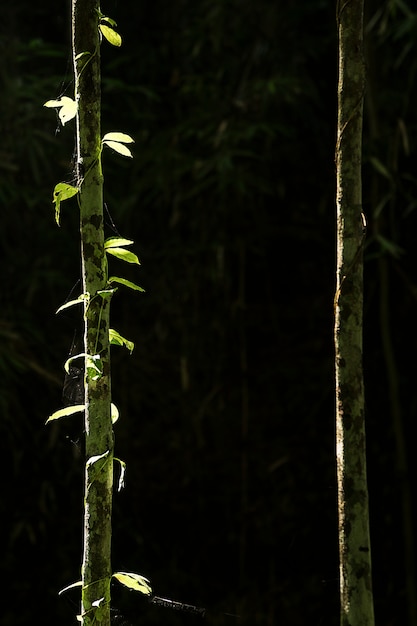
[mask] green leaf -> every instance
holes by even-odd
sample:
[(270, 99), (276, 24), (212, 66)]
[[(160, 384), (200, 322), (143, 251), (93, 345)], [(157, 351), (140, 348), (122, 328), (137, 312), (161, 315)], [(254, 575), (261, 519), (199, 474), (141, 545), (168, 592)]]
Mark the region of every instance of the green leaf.
[(109, 340), (111, 345), (125, 346), (132, 354), (134, 347), (134, 342), (128, 340), (122, 336), (115, 330), (110, 328), (109, 331)]
[(108, 450), (102, 454), (98, 455), (94, 455), (89, 458), (86, 463), (86, 467), (88, 467), (109, 456), (109, 450)]
[(144, 577), (140, 575), (134, 573), (126, 572), (115, 572), (112, 576), (117, 579), (120, 583), (129, 588), (133, 590), (138, 591), (146, 595), (151, 595), (152, 589), (149, 583), (150, 581)]
[(116, 21), (109, 17), (102, 14), (100, 16), (100, 21), (103, 21), (109, 23), (113, 28), (116, 27), (117, 27), (117, 25)]
[(86, 405), (82, 404), (83, 405), (75, 405), (63, 408), (55, 412), (47, 418), (46, 424), (52, 421), (59, 419), (63, 417), (67, 417), (75, 413), (84, 411)]
[(142, 292), (146, 291), (143, 288), (128, 280), (122, 278), (116, 277), (110, 277), (108, 282), (111, 283), (115, 282), (121, 284), (134, 290), (137, 290)]
[(99, 24), (99, 27), (102, 34), (109, 43), (114, 46), (119, 47), (120, 47), (122, 43), (122, 39), (119, 33), (118, 33), (112, 28), (103, 24)]
[(121, 467), (121, 471), (118, 484), (118, 488), (117, 490), (119, 493), (124, 486), (124, 481), (126, 469), (126, 463), (123, 461), (115, 457), (114, 460), (115, 461), (119, 462)]
[(87, 51), (85, 51), (76, 55), (75, 60), (76, 61), (77, 61), (82, 58), (82, 57), (91, 55), (91, 53)]
[(70, 373), (69, 370), (71, 363), (76, 359), (85, 357), (86, 355), (85, 353), (82, 353), (72, 356), (68, 359), (67, 360), (64, 365), (64, 368), (68, 375)]
[(129, 148), (128, 148), (122, 143), (114, 141), (111, 141), (103, 140), (103, 144), (107, 145), (108, 147), (112, 149), (116, 152), (124, 156), (128, 157), (133, 158), (133, 156)]
[(56, 185), (53, 192), (53, 202), (55, 205), (55, 220), (59, 227), (60, 215), (60, 203), (65, 200), (70, 198), (76, 195), (79, 191), (78, 187), (76, 187), (67, 183), (63, 183), (61, 182)]
[(119, 418), (119, 413), (118, 409), (114, 403), (111, 403), (111, 416), (112, 424), (113, 424), (117, 422)]
[(106, 249), (106, 252), (120, 259), (129, 263), (141, 265), (140, 264), (138, 257), (134, 254), (123, 248), (119, 248), (110, 248)]
[(77, 113), (77, 103), (73, 99), (66, 96), (62, 96), (62, 97), (56, 100), (50, 100), (46, 102), (43, 106), (50, 108), (60, 108), (59, 117), (63, 126), (69, 121), (75, 117)]
[(89, 298), (89, 293), (85, 293), (80, 295), (77, 299), (73, 300), (70, 301), (62, 305), (58, 308), (56, 312), (57, 314), (63, 310), (70, 307), (80, 303), (87, 302), (88, 304)]
[(67, 586), (59, 591), (58, 594), (59, 595), (60, 595), (70, 589), (80, 586), (82, 586), (82, 582), (81, 580)]
[(113, 288), (111, 289), (99, 290), (98, 289), (97, 294), (101, 296), (103, 300), (111, 298), (117, 290), (117, 288)]
[(110, 132), (105, 135), (104, 136), (102, 141), (105, 142), (109, 141), (113, 141), (121, 143), (134, 143), (134, 139), (129, 135), (121, 132)]
[(130, 245), (134, 243), (134, 241), (123, 238), (112, 237), (107, 239), (106, 239), (104, 243), (104, 248), (107, 249), (113, 247), (120, 247)]
[(49, 100), (46, 102), (45, 102), (43, 106), (49, 108), (58, 108), (62, 106), (64, 106), (63, 105), (60, 99), (58, 100)]
[(102, 362), (99, 354), (91, 355), (85, 354), (86, 360), (86, 367), (88, 378), (95, 381), (99, 380), (101, 378), (103, 371)]
[(93, 465), (100, 460), (105, 458), (108, 456), (109, 452), (108, 449), (106, 452), (100, 455), (94, 455), (87, 459), (86, 464), (87, 467)]

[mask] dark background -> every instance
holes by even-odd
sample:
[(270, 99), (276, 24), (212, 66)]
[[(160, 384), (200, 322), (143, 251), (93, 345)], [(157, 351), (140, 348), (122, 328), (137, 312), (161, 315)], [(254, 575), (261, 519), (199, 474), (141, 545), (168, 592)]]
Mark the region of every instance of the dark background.
[[(106, 204), (119, 234), (133, 240), (142, 264), (138, 270), (110, 258), (111, 270), (142, 285), (145, 295), (121, 289), (114, 300), (112, 325), (136, 344), (133, 354), (113, 348), (113, 398), (122, 415), (116, 426), (116, 455), (127, 463), (126, 487), (114, 500), (113, 567), (148, 576), (156, 594), (208, 608), (210, 624), (335, 625), (339, 620), (332, 343), (335, 250), (334, 153), (336, 117), (337, 35), (334, 3), (317, 0), (275, 3), (262, 0), (106, 1), (101, 11), (116, 20), (124, 41), (120, 50), (102, 43), (103, 133), (118, 129), (135, 137), (133, 161), (106, 151), (103, 158)], [(69, 3), (17, 1), (1, 8), (0, 180), (2, 279), (0, 319), (0, 395), (2, 460), (1, 533), (2, 625), (73, 624), (78, 599), (57, 597), (58, 590), (79, 578), (82, 534), (82, 422), (76, 417), (45, 427), (45, 418), (62, 405), (63, 365), (80, 321), (72, 311), (55, 316), (56, 308), (79, 291), (79, 245), (77, 205), (72, 200), (62, 206), (62, 228), (54, 224), (52, 189), (57, 182), (73, 180), (74, 123), (59, 129), (53, 110), (41, 107), (46, 100), (72, 94)], [(365, 256), (365, 367), (370, 503), (376, 621), (379, 626), (417, 626), (409, 614), (413, 583), (416, 467), (412, 429), (417, 407), (416, 365), (416, 122), (417, 16), (410, 2), (367, 2), (366, 29), (368, 82), (365, 111), (363, 187), (368, 234)], [(115, 586), (114, 602), (133, 624), (193, 624), (197, 619), (148, 606), (142, 597)], [(240, 614), (240, 622), (222, 612)]]

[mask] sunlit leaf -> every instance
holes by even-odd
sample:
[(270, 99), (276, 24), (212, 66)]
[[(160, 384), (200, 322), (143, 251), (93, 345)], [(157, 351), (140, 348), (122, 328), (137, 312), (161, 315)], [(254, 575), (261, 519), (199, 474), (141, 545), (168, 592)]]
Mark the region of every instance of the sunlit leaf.
[(132, 353), (132, 352), (134, 348), (134, 342), (128, 340), (119, 334), (116, 330), (112, 329), (109, 329), (109, 340), (111, 344), (115, 345), (124, 346)]
[(123, 285), (131, 289), (136, 290), (143, 292), (145, 291), (143, 288), (128, 280), (122, 278), (116, 277), (110, 277), (109, 279), (109, 283), (111, 283), (115, 282)]
[(62, 106), (62, 104), (60, 100), (49, 100), (43, 104), (44, 107), (51, 108), (57, 108)]
[(115, 457), (114, 460), (120, 463), (121, 469), (118, 485), (118, 492), (120, 492), (122, 488), (123, 488), (125, 483), (124, 483), (126, 468), (126, 463), (123, 461)]
[(112, 149), (116, 152), (124, 156), (128, 157), (133, 158), (133, 156), (129, 148), (128, 148), (122, 143), (115, 141), (111, 141), (103, 140), (103, 144), (107, 145), (108, 147)]
[(86, 354), (84, 353), (79, 353), (81, 354), (74, 355), (67, 359), (64, 365), (64, 368), (68, 375), (70, 372), (70, 366), (72, 362), (76, 359), (82, 358), (86, 356)]
[(46, 424), (52, 421), (59, 419), (63, 417), (67, 417), (75, 413), (84, 411), (86, 405), (82, 404), (83, 405), (75, 405), (63, 408), (55, 412), (47, 418)]
[(112, 424), (114, 424), (118, 421), (119, 417), (119, 412), (117, 406), (113, 403), (111, 403), (111, 416)]
[(75, 56), (75, 61), (77, 61), (83, 57), (86, 56), (90, 56), (91, 54), (90, 52), (86, 51), (80, 53)]
[(81, 580), (67, 586), (59, 591), (58, 594), (59, 595), (60, 595), (70, 589), (80, 586), (82, 586), (82, 582)]
[(108, 141), (113, 141), (123, 143), (134, 143), (134, 139), (129, 135), (121, 132), (110, 132), (103, 136), (103, 142)]
[(89, 300), (89, 294), (87, 293), (85, 294), (81, 294), (77, 299), (67, 302), (62, 305), (57, 309), (56, 313), (58, 313), (65, 309), (75, 305), (78, 304), (82, 303), (86, 301), (88, 302)]
[(44, 102), (44, 106), (50, 108), (60, 108), (59, 117), (63, 126), (69, 121), (75, 117), (77, 113), (77, 103), (73, 99), (66, 96), (62, 96), (62, 97), (56, 100), (50, 100), (45, 103)]
[(106, 252), (120, 259), (129, 263), (141, 265), (140, 264), (138, 257), (133, 253), (123, 248), (107, 248)]
[(103, 371), (103, 367), (101, 358), (99, 354), (93, 355), (85, 354), (86, 360), (86, 367), (88, 378), (95, 381), (99, 380), (101, 378)]
[(99, 27), (102, 34), (109, 43), (114, 46), (119, 47), (120, 47), (122, 43), (122, 39), (119, 33), (118, 33), (112, 28), (104, 24), (100, 24)]
[(109, 454), (109, 450), (106, 451), (106, 452), (100, 455), (94, 455), (89, 458), (86, 463), (87, 468), (88, 467), (95, 464), (96, 463), (101, 460), (107, 458)]
[(112, 26), (113, 28), (117, 27), (117, 24), (115, 20), (107, 16), (104, 16), (102, 13), (100, 16), (100, 21), (105, 22), (106, 22)]
[(53, 202), (55, 205), (55, 219), (57, 224), (59, 225), (60, 217), (60, 203), (65, 200), (70, 198), (76, 195), (79, 191), (78, 187), (76, 187), (67, 183), (63, 183), (61, 182), (56, 185), (53, 192)]
[(151, 595), (152, 591), (149, 580), (142, 576), (134, 573), (124, 572), (117, 572), (112, 575), (122, 584), (127, 587), (133, 590), (138, 591), (146, 595)]
[(108, 299), (112, 297), (117, 290), (117, 288), (111, 288), (113, 289), (98, 290), (97, 293), (99, 295), (104, 299)]
[(69, 121), (75, 117), (77, 113), (77, 103), (71, 99), (67, 99), (70, 101), (61, 108), (59, 113), (59, 117), (63, 126)]
[(106, 239), (104, 243), (104, 248), (107, 249), (113, 247), (121, 247), (133, 244), (134, 242), (133, 240), (129, 240), (124, 238), (111, 237), (111, 238)]

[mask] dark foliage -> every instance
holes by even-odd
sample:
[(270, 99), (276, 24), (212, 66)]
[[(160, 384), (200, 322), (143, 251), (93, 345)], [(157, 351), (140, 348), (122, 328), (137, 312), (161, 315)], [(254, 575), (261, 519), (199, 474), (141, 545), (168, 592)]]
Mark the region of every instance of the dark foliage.
[[(144, 286), (146, 295), (121, 291), (114, 300), (113, 326), (137, 345), (132, 356), (116, 347), (112, 353), (114, 399), (122, 416), (116, 428), (116, 455), (127, 462), (126, 490), (115, 496), (113, 568), (139, 572), (151, 579), (155, 593), (208, 609), (207, 621), (217, 625), (235, 623), (223, 613), (239, 614), (241, 624), (338, 624), (338, 576), (333, 409), (334, 161), (337, 58), (334, 6), (320, 0), (280, 3), (263, 0), (180, 0), (155, 2), (106, 3), (101, 9), (116, 19), (125, 42), (119, 50), (103, 45), (103, 133), (117, 129), (135, 136), (134, 161), (104, 153), (105, 191), (110, 227), (135, 240), (142, 267), (131, 272), (114, 259), (111, 270)], [(71, 91), (69, 13), (48, 0), (35, 4), (20, 0), (4, 8), (0, 68), (2, 82), (0, 163), (2, 219), (0, 239), (4, 270), (0, 322), (0, 396), (4, 483), (1, 501), (3, 552), (0, 568), (7, 602), (1, 619), (4, 626), (33, 623), (34, 616), (45, 624), (71, 624), (78, 609), (57, 597), (57, 590), (78, 579), (81, 556), (82, 426), (76, 417), (44, 428), (46, 417), (61, 405), (63, 370), (79, 318), (54, 314), (79, 278), (77, 203), (63, 207), (61, 229), (54, 224), (51, 191), (58, 180), (72, 180), (73, 129), (61, 128), (42, 102)], [(369, 2), (367, 22), (368, 87), (364, 142), (364, 198), (369, 230), (366, 260), (365, 333), (369, 466), (376, 614), (379, 626), (407, 624), (404, 516), (404, 486), (415, 490), (415, 457), (412, 453), (412, 422), (417, 402), (413, 356), (415, 345), (416, 120), (415, 53), (416, 16), (405, 2)], [(127, 623), (171, 625), (197, 619), (153, 607), (134, 594), (115, 588), (114, 601)]]

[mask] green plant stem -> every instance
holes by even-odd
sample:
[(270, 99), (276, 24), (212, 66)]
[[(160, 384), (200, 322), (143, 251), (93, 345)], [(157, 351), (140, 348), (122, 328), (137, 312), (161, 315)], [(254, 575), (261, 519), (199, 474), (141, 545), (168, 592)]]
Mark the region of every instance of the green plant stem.
[(341, 626), (370, 626), (374, 624), (369, 527), (369, 512), (366, 467), (366, 459), (363, 370), (362, 365), (363, 301), (363, 252), (364, 230), (362, 203), (361, 167), (362, 159), (362, 125), (364, 86), (365, 81), (363, 51), (363, 0), (337, 3), (337, 15), (339, 50), (338, 117), (336, 155), (337, 181), (337, 251), (335, 317), (336, 428), (336, 447), (338, 499)]
[[(79, 194), (83, 292), (89, 294), (90, 300), (84, 311), (85, 324), (84, 335), (85, 353), (89, 355), (100, 354), (102, 375), (96, 378), (89, 375), (89, 369), (85, 368), (85, 421), (86, 455), (84, 510), (84, 538), (82, 572), (82, 618), (84, 626), (110, 626), (111, 536), (111, 527), (113, 472), (113, 434), (111, 418), (110, 352), (109, 341), (109, 318), (110, 298), (102, 298), (97, 292), (106, 288), (107, 274), (107, 262), (104, 248), (103, 211), (103, 177), (101, 167), (101, 140), (100, 46), (98, 26), (99, 6), (98, 0), (72, 0), (73, 53), (75, 82), (75, 99), (78, 105), (77, 120), (77, 171), (80, 187)], [(103, 456), (105, 461), (90, 462), (92, 458)]]

